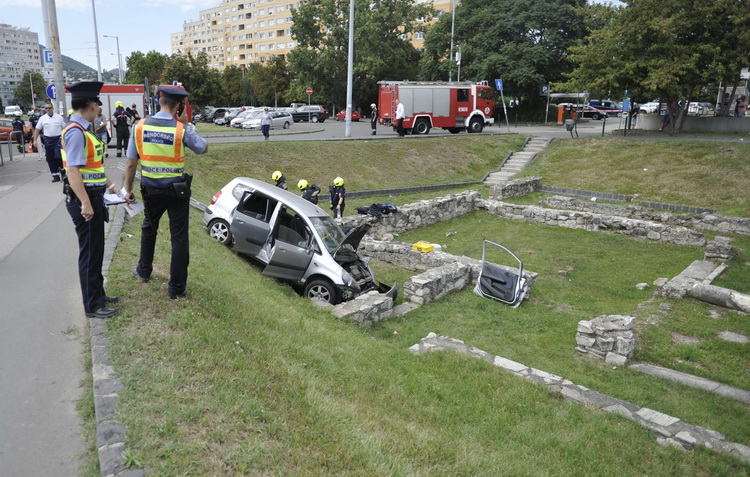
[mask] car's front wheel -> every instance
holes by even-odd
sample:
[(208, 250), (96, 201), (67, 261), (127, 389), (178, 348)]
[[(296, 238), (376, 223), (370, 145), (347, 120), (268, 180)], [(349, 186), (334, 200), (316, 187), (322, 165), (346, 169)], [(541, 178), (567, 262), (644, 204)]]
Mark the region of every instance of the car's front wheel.
[(288, 129), (290, 127), (290, 123), (288, 121), (284, 123), (283, 128), (284, 129)]
[(325, 279), (316, 279), (305, 285), (304, 295), (306, 298), (322, 300), (331, 304), (337, 304), (337, 291), (334, 285), (329, 281)]
[(592, 115), (592, 119), (594, 120), (598, 120), (601, 119), (601, 115), (599, 113), (595, 113)]
[(311, 122), (313, 123), (317, 123), (319, 121), (319, 117), (317, 115), (313, 115), (311, 118)]
[(209, 223), (208, 228), (208, 232), (211, 238), (224, 245), (230, 245), (232, 240), (232, 235), (229, 228), (229, 224), (225, 221), (221, 219), (216, 219)]

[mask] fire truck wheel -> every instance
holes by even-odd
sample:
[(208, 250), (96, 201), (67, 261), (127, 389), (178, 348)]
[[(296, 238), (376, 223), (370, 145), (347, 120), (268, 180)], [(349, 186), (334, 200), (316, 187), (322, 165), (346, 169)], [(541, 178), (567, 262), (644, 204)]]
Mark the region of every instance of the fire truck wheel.
[(472, 119), (469, 125), (467, 132), (472, 133), (481, 133), (483, 129), (483, 125), (482, 121), (478, 118), (473, 118), (475, 119)]
[(430, 125), (428, 120), (424, 119), (418, 119), (413, 128), (412, 134), (419, 135), (425, 135), (429, 133), (430, 129)]
[(449, 128), (448, 131), (452, 134), (456, 134), (460, 133), (461, 129), (459, 128)]

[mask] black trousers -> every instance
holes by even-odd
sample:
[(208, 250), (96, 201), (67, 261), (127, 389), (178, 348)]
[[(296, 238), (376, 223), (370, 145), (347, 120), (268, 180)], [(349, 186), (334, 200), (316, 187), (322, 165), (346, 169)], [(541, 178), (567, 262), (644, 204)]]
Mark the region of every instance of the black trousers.
[(404, 136), (405, 134), (405, 130), (403, 124), (404, 119), (403, 118), (397, 120), (398, 124), (397, 125), (397, 132), (399, 136)]
[(84, 309), (86, 313), (91, 313), (105, 306), (104, 298), (105, 294), (102, 272), (105, 239), (104, 232), (104, 224), (107, 219), (107, 211), (100, 194), (89, 194), (94, 212), (94, 216), (90, 221), (86, 221), (81, 214), (81, 204), (77, 199), (69, 200), (66, 205), (68, 212), (72, 219), (78, 239), (79, 249), (78, 266)]
[(180, 294), (185, 292), (188, 274), (189, 256), (189, 198), (181, 199), (174, 197), (172, 191), (166, 188), (155, 194), (151, 188), (142, 191), (144, 196), (145, 214), (142, 229), (140, 257), (137, 270), (140, 277), (149, 278), (153, 270), (153, 263), (156, 241), (160, 220), (166, 211), (169, 218), (169, 227), (171, 239), (171, 254), (170, 277), (168, 288), (168, 294)]
[(53, 137), (45, 136), (44, 143), (46, 160), (48, 164), (50, 171), (53, 176), (59, 175), (62, 167), (61, 146), (61, 137), (57, 136)]
[(125, 128), (116, 128), (116, 149), (118, 154), (121, 154), (122, 149), (127, 149), (129, 140), (130, 133), (129, 129)]

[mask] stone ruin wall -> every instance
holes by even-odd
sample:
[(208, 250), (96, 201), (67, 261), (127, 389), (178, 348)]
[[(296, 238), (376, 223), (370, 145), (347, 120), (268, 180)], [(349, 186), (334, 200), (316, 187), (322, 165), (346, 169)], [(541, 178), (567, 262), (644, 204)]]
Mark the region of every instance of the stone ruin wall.
[(592, 357), (605, 360), (608, 364), (623, 365), (632, 357), (635, 346), (635, 338), (632, 330), (636, 319), (632, 316), (612, 315), (603, 315), (592, 320), (581, 320), (578, 324), (576, 337), (577, 351)]

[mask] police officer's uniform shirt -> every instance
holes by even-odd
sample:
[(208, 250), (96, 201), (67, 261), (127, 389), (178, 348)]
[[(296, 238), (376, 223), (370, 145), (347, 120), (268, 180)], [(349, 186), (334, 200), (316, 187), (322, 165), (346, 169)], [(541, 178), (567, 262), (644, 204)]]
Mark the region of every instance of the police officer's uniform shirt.
[(60, 137), (65, 126), (65, 120), (58, 114), (54, 114), (51, 116), (48, 114), (44, 114), (37, 123), (37, 129), (40, 130), (45, 137)]
[[(85, 151), (85, 143), (86, 141), (84, 132), (74, 126), (66, 132), (65, 138), (66, 166), (85, 167), (87, 162)], [(69, 118), (71, 122), (75, 122), (82, 126), (85, 130), (89, 130), (91, 123), (76, 114), (72, 114)], [(93, 186), (98, 186), (101, 184), (90, 184)]]

